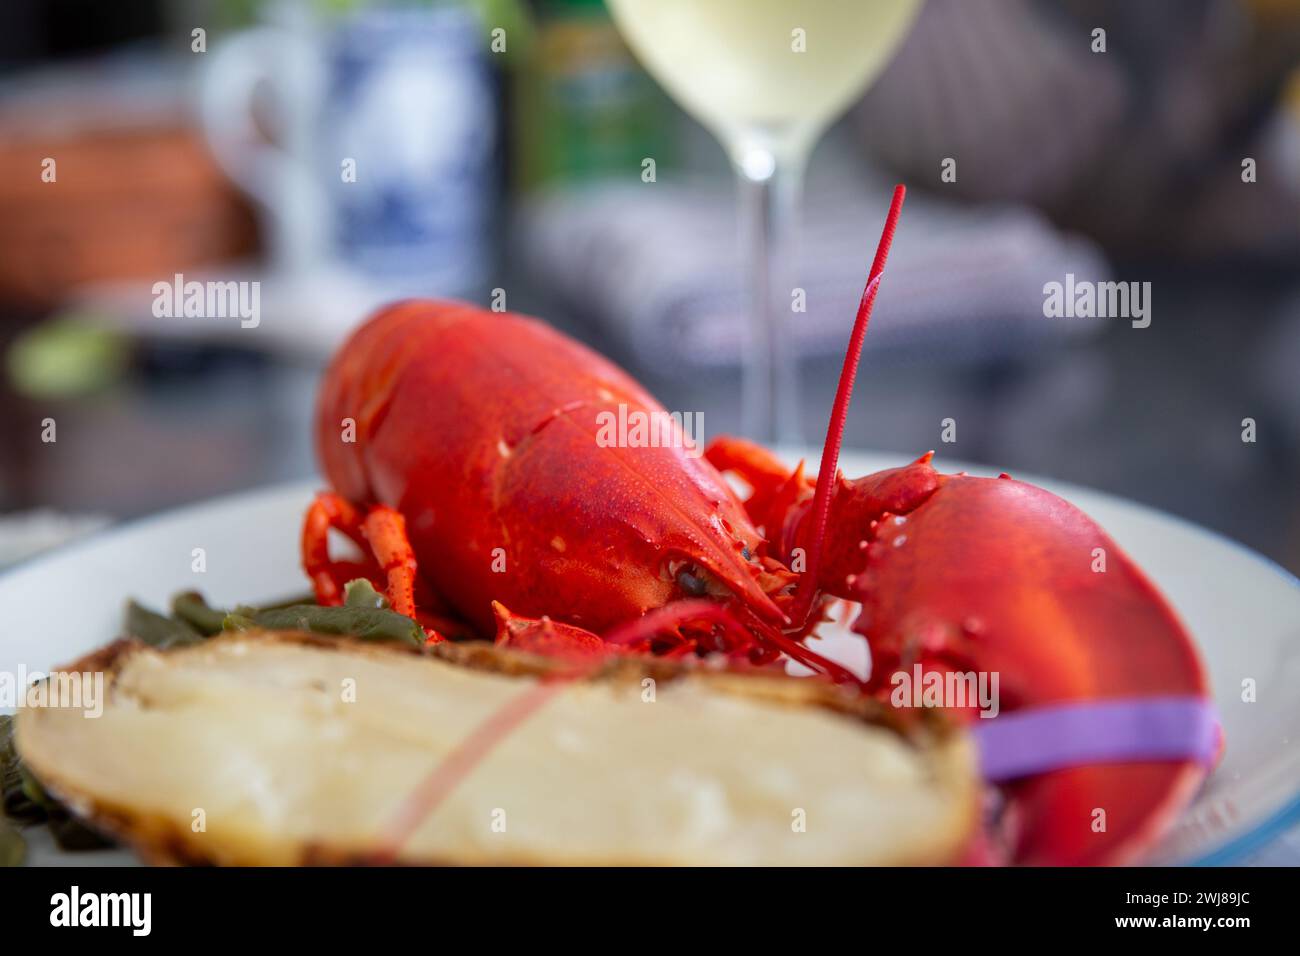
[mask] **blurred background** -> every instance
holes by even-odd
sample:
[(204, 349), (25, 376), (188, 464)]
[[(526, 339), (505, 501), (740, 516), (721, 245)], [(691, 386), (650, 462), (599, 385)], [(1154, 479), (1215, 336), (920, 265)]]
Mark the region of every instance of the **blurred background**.
[[(735, 188), (723, 148), (669, 99), (630, 54), (600, 0), (115, 0), (4, 0), (0, 23), (0, 567), (106, 524), (222, 493), (315, 474), (308, 423), (321, 364), (368, 308), (401, 295), (453, 296), (540, 315), (624, 363), (672, 409), (700, 412), (709, 435), (739, 428), (740, 363), (746, 325)], [(1194, 520), (1300, 569), (1300, 0), (927, 0), (889, 67), (820, 142), (809, 164), (796, 283), (808, 297), (791, 330), (804, 381), (798, 417), (806, 440), (820, 441), (852, 316), (894, 181), (909, 184), (909, 203), (873, 321), (845, 443), (913, 458), (924, 451), (1095, 486)], [(1151, 327), (1137, 330), (1126, 319), (1046, 318), (1043, 285), (1066, 278), (1152, 283)], [(184, 281), (258, 282), (260, 320), (160, 315), (154, 285)], [(1108, 31), (1104, 55), (1090, 49), (1097, 26)], [(956, 442), (941, 442), (944, 419), (956, 422)], [(643, 181), (644, 158), (655, 159), (655, 182)], [(1255, 420), (1254, 442), (1242, 441), (1244, 418)]]

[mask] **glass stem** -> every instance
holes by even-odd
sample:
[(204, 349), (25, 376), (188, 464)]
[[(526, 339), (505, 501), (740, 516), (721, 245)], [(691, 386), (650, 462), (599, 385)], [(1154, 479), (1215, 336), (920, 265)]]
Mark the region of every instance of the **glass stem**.
[(778, 154), (767, 148), (752, 145), (739, 151), (735, 161), (741, 194), (742, 228), (748, 260), (749, 322), (750, 333), (744, 363), (742, 390), (744, 434), (766, 444), (800, 445), (801, 397), (799, 387), (799, 358), (791, 332), (795, 289), (797, 220), (805, 161), (801, 150)]

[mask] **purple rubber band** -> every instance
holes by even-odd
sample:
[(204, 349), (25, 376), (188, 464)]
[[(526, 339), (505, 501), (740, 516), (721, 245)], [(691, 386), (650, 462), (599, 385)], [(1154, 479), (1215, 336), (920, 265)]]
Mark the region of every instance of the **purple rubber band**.
[(1170, 696), (1102, 700), (1041, 706), (988, 719), (976, 718), (973, 729), (978, 746), (982, 773), (987, 781), (1000, 782), (1053, 770), (1094, 763), (1137, 762), (1148, 760), (1192, 760), (1209, 765), (1217, 756), (1220, 734), (1218, 719), (1212, 703), (1203, 697)]

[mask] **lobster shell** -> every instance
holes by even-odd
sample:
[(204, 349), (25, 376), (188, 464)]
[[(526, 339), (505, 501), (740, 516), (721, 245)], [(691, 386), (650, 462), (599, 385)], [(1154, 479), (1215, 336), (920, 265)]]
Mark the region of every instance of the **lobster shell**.
[[(460, 304), (419, 300), (395, 304), (366, 322), (340, 351), (327, 372), (319, 395), (316, 442), (325, 475), (336, 492), (357, 504), (383, 503), (403, 513), (424, 581), (483, 633), (492, 632), (494, 600), (522, 616), (550, 616), (599, 633), (679, 597), (681, 588), (666, 568), (676, 560), (704, 569), (760, 618), (779, 623), (783, 616), (756, 579), (760, 568), (746, 558), (762, 540), (736, 496), (714, 467), (682, 445), (627, 447), (599, 443), (601, 412), (666, 416), (664, 408), (627, 374), (601, 356), (534, 319)], [(348, 422), (355, 422), (355, 440), (347, 440)]]

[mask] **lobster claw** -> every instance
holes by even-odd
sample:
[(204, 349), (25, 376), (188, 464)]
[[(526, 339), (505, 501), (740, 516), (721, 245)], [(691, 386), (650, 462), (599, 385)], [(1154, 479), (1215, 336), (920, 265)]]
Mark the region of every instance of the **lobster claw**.
[[(1041, 488), (1013, 480), (937, 474), (926, 457), (911, 466), (858, 481), (857, 528), (876, 499), (864, 546), (854, 546), (860, 571), (851, 577), (851, 596), (863, 606), (854, 628), (868, 639), (874, 663), (869, 688), (884, 696), (904, 681), (921, 680), (956, 688), (952, 675), (998, 689), (999, 701), (989, 714), (966, 705), (961, 714), (977, 734), (987, 778), (1001, 785), (1016, 832), (1008, 835), (1013, 861), (1045, 865), (1130, 862), (1157, 839), (1194, 794), (1222, 748), (1205, 674), (1190, 636), (1158, 591), (1106, 533), (1082, 511)], [(847, 539), (827, 552), (846, 562)]]

